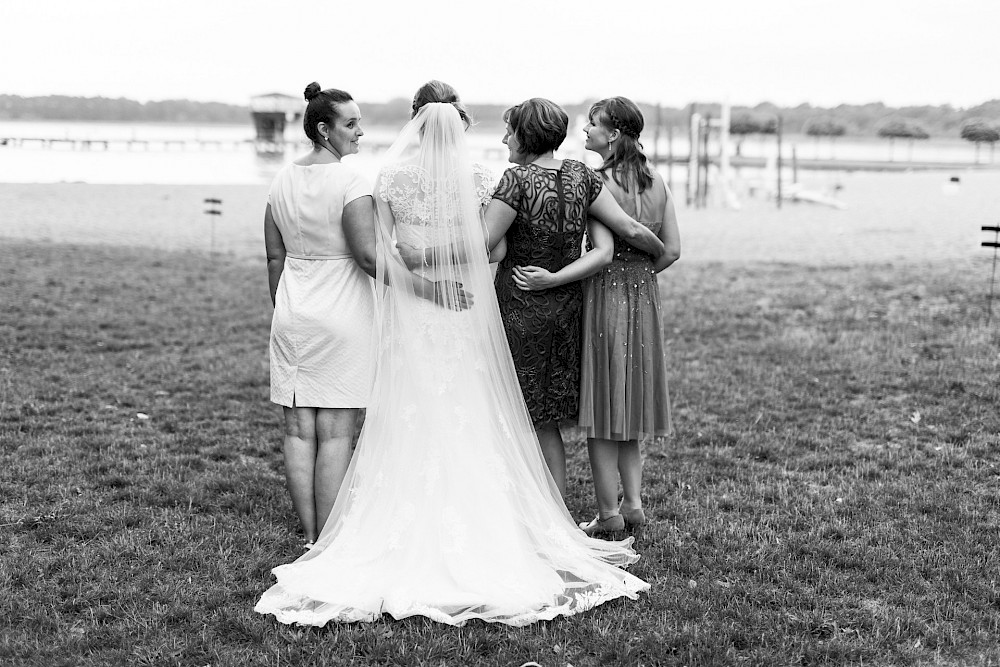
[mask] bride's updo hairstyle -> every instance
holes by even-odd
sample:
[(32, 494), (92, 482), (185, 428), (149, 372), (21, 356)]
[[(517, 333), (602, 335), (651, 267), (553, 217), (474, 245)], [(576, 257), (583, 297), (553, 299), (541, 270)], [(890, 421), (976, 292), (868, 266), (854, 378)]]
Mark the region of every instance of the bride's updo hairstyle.
[(540, 155), (558, 149), (567, 136), (568, 116), (560, 106), (549, 100), (542, 98), (531, 98), (506, 110), (503, 115), (503, 120), (509, 124), (520, 146), (521, 152), (527, 155)]
[(314, 144), (322, 143), (322, 137), (317, 128), (318, 123), (324, 122), (330, 125), (334, 124), (338, 115), (338, 105), (353, 100), (350, 94), (344, 91), (330, 88), (323, 91), (317, 82), (312, 82), (305, 88), (304, 97), (308, 102), (303, 119), (303, 126), (305, 134)]
[(457, 92), (451, 85), (437, 80), (431, 80), (419, 88), (413, 99), (411, 118), (415, 117), (421, 107), (429, 103), (450, 103), (455, 107), (467, 129), (472, 125), (472, 119), (465, 106), (461, 101)]
[(632, 183), (636, 184), (640, 194), (653, 184), (653, 176), (639, 141), (639, 136), (644, 127), (644, 119), (641, 112), (635, 103), (624, 97), (612, 97), (594, 103), (589, 110), (588, 119), (591, 123), (598, 123), (608, 130), (619, 130), (621, 136), (616, 140), (613, 151), (598, 171), (605, 174), (610, 169), (612, 178), (628, 192)]

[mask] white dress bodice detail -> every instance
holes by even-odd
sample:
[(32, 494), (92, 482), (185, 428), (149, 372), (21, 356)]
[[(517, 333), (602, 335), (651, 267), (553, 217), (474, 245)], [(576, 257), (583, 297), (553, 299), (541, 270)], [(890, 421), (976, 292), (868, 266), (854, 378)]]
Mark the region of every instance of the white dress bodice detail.
[[(418, 247), (426, 247), (438, 244), (446, 237), (454, 238), (457, 211), (449, 210), (435, 211), (434, 200), (455, 201), (452, 197), (432, 197), (432, 193), (437, 192), (439, 187), (454, 189), (454, 182), (436, 183), (426, 177), (421, 167), (410, 164), (401, 164), (388, 167), (380, 174), (377, 197), (390, 205), (395, 219), (397, 240)], [(484, 210), (492, 198), (495, 182), (490, 170), (481, 164), (473, 163), (473, 176), (476, 195)]]

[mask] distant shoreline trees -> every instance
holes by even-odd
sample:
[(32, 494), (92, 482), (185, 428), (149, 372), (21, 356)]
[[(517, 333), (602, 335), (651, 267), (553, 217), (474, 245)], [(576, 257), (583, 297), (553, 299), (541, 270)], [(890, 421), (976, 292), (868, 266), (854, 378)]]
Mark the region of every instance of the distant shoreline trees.
[(961, 127), (960, 134), (961, 138), (975, 143), (975, 160), (978, 164), (980, 159), (979, 148), (981, 143), (988, 143), (990, 146), (990, 162), (993, 162), (994, 154), (994, 144), (1000, 140), (1000, 123), (992, 123), (987, 119), (979, 117), (974, 117), (966, 120)]
[(742, 144), (747, 135), (762, 134), (775, 134), (777, 130), (777, 117), (773, 115), (767, 115), (754, 111), (740, 109), (731, 115), (729, 131), (736, 141), (735, 152), (737, 156), (741, 155)]
[(889, 117), (882, 122), (878, 128), (876, 134), (882, 138), (888, 138), (890, 142), (890, 161), (894, 159), (894, 149), (895, 139), (906, 139), (909, 141), (910, 153), (910, 159), (912, 159), (912, 148), (914, 140), (919, 140), (928, 139), (930, 135), (920, 124), (913, 120), (905, 118), (895, 117)]

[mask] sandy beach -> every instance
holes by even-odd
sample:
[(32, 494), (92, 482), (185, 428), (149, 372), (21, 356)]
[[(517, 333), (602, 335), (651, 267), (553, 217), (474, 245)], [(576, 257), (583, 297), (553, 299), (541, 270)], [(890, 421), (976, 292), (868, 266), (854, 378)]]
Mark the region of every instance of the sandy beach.
[[(675, 185), (684, 262), (776, 262), (815, 265), (951, 260), (982, 262), (993, 255), (979, 245), (986, 237), (979, 226), (1000, 223), (1000, 173), (967, 171), (961, 174), (958, 189), (949, 187), (949, 175), (940, 172), (883, 174), (862, 173), (810, 174), (804, 185), (817, 191), (831, 191), (836, 184), (846, 211), (816, 204), (785, 202), (780, 210), (771, 201), (741, 193), (742, 210), (736, 211), (714, 204), (704, 209), (685, 208), (683, 184)], [(107, 185), (60, 183), (56, 184), (0, 184), (0, 244), (4, 238), (78, 244), (102, 244), (145, 247), (176, 251), (216, 252), (240, 258), (262, 257), (262, 217), (267, 195), (267, 185)], [(222, 198), (222, 216), (214, 216), (215, 234), (212, 240), (213, 217), (205, 214), (204, 198)]]

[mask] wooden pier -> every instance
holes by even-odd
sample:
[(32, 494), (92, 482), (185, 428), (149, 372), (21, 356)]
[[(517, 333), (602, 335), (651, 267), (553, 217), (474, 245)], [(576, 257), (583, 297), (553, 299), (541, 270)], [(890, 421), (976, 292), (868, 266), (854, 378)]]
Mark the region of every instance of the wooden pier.
[[(99, 151), (213, 151), (238, 151), (252, 149), (262, 153), (279, 153), (301, 151), (307, 149), (309, 145), (305, 140), (287, 141), (264, 141), (252, 138), (232, 140), (208, 139), (132, 139), (86, 138), (24, 137), (0, 137), (0, 151), (4, 148), (38, 148), (50, 150)], [(377, 152), (385, 150), (391, 145), (387, 142), (361, 140), (364, 149)]]
[[(25, 148), (33, 148), (88, 151), (93, 150), (119, 150), (138, 151), (161, 150), (192, 150), (196, 151), (215, 150), (239, 150), (256, 144), (253, 139), (232, 140), (204, 139), (128, 139), (106, 138), (66, 138), (44, 137), (0, 137), (0, 147)], [(295, 147), (297, 142), (286, 142), (287, 147)]]

